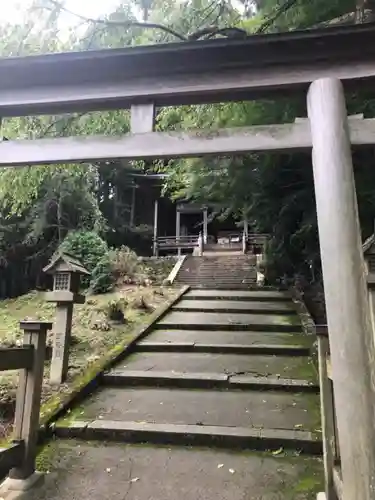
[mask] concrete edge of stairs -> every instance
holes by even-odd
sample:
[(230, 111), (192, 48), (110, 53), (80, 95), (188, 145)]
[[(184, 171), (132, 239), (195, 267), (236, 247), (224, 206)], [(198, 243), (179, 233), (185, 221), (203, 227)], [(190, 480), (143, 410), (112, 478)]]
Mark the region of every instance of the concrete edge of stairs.
[[(191, 287), (186, 295), (184, 296), (184, 300), (198, 300), (202, 301), (207, 300), (230, 300), (234, 301), (236, 300), (240, 301), (259, 302), (267, 302), (280, 303), (291, 301), (293, 301), (294, 297), (292, 293), (288, 290), (280, 288), (281, 289), (275, 289), (275, 287), (267, 286), (261, 286), (257, 285), (248, 287), (246, 290), (237, 290), (239, 293), (238, 297), (225, 295), (225, 291), (234, 291), (230, 289), (216, 288), (211, 290), (207, 289), (202, 289), (195, 287)], [(247, 291), (252, 293), (257, 292), (257, 296), (246, 295)], [(267, 292), (277, 292), (277, 294), (271, 295), (267, 295)], [(202, 292), (211, 292), (208, 294), (202, 294)]]
[[(200, 323), (182, 323), (176, 322), (172, 323), (162, 323), (162, 322), (155, 325), (156, 330), (164, 329), (175, 330), (195, 330), (199, 329), (203, 331), (209, 331), (213, 330), (218, 331), (250, 331), (265, 332), (269, 331), (271, 332), (275, 330), (276, 325), (264, 324), (241, 324), (237, 323), (227, 324), (207, 324), (203, 325)], [(278, 332), (283, 333), (302, 333), (302, 326), (299, 324), (278, 324), (277, 327)]]
[[(229, 306), (222, 308), (213, 308), (210, 312), (224, 313), (239, 314), (261, 314), (285, 316), (295, 316), (298, 312), (294, 309), (287, 310), (283, 308), (278, 308), (276, 304), (270, 311), (265, 310), (260, 308), (252, 308), (249, 310), (242, 310), (235, 307), (236, 306), (230, 307)], [(208, 312), (208, 310), (202, 306), (192, 307), (180, 306), (177, 304), (171, 308), (172, 310), (178, 312)], [(189, 302), (192, 300), (190, 298)]]
[(322, 451), (322, 444), (319, 434), (301, 430), (268, 429), (198, 425), (164, 424), (105, 420), (81, 421), (77, 420), (70, 423), (63, 422), (57, 423), (54, 432), (57, 437), (64, 438), (75, 438), (89, 440), (125, 441), (129, 443), (140, 443), (189, 446), (193, 445), (204, 446), (211, 446), (234, 449), (269, 450), (282, 448), (295, 450), (314, 455), (320, 455)]
[(163, 387), (172, 389), (174, 388), (243, 390), (254, 389), (264, 391), (273, 391), (278, 390), (286, 392), (315, 393), (319, 393), (319, 386), (316, 382), (300, 379), (293, 379), (277, 377), (255, 376), (215, 373), (181, 373), (177, 372), (147, 371), (113, 370), (103, 375), (102, 380), (103, 385), (109, 387), (121, 386), (126, 387)]
[(213, 344), (190, 342), (156, 342), (147, 340), (139, 343), (135, 346), (135, 352), (170, 352), (195, 353), (237, 354), (242, 355), (247, 354), (264, 355), (307, 356), (310, 354), (310, 347), (307, 345), (297, 345), (289, 344), (285, 345), (269, 344), (244, 345), (230, 344)]

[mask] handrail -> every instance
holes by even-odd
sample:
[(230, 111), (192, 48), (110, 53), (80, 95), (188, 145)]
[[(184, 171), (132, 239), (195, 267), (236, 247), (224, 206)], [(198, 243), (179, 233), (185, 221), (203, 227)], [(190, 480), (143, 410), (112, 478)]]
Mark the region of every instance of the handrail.
[(269, 234), (261, 233), (250, 233), (246, 235), (246, 241), (250, 243), (250, 242), (259, 241), (266, 242), (270, 239), (270, 235)]
[(0, 348), (0, 371), (4, 371), (22, 369), (29, 369), (32, 367), (34, 354), (34, 350), (33, 346), (24, 346), (22, 347), (8, 347)]
[(24, 333), (23, 346), (18, 348), (0, 348), (0, 371), (20, 369), (19, 383), (16, 401), (16, 405), (14, 429), (14, 444), (6, 449), (0, 449), (0, 469), (2, 474), (9, 473), (9, 478), (25, 480), (34, 474), (39, 428), (39, 417), (41, 401), (41, 395), (43, 379), (44, 361), (48, 357), (46, 345), (47, 331), (52, 328), (52, 323), (35, 321), (21, 321), (20, 326)]
[(159, 250), (172, 250), (177, 249), (179, 255), (182, 248), (189, 249), (193, 249), (199, 246), (199, 234), (195, 235), (187, 235), (175, 236), (177, 235), (169, 236), (159, 236), (153, 239), (153, 248), (154, 256), (158, 256)]
[(177, 242), (188, 241), (197, 241), (199, 235), (188, 235), (184, 236), (160, 236), (156, 238), (156, 241), (158, 242), (169, 241)]
[(340, 456), (339, 443), (336, 422), (336, 415), (334, 403), (333, 388), (330, 361), (330, 351), (328, 329), (327, 325), (316, 325), (316, 332), (318, 339), (318, 353), (319, 373), (320, 395), (323, 447), (323, 455), (325, 479), (325, 492), (327, 500), (341, 500), (343, 493), (343, 483), (339, 471), (338, 465), (340, 461)]

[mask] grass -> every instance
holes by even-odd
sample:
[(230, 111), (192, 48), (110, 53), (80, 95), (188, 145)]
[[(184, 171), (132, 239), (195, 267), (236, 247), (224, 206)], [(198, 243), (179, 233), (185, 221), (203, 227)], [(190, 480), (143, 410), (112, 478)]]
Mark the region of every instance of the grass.
[[(42, 400), (43, 404), (53, 396), (69, 393), (76, 382), (98, 365), (108, 352), (119, 346), (123, 348), (134, 336), (133, 332), (136, 326), (145, 322), (155, 309), (169, 300), (177, 291), (170, 288), (164, 288), (129, 286), (115, 292), (101, 295), (88, 296), (85, 305), (74, 305), (73, 324), (72, 332), (73, 338), (69, 358), (69, 370), (67, 382), (58, 387), (52, 387), (49, 383), (49, 363), (46, 363)], [(55, 312), (55, 304), (45, 302), (43, 292), (33, 292), (15, 299), (0, 301), (0, 346), (16, 345), (17, 341), (22, 341), (22, 333), (19, 327), (19, 321), (26, 319), (33, 319), (53, 321)], [(14, 404), (18, 379), (18, 372), (0, 372), (0, 423), (3, 419), (3, 431), (0, 427), (0, 434), (6, 434), (7, 422), (11, 416)], [(123, 323), (111, 321), (108, 317), (108, 311), (117, 306), (123, 312), (124, 318)], [(52, 334), (49, 334), (49, 342), (52, 342)]]

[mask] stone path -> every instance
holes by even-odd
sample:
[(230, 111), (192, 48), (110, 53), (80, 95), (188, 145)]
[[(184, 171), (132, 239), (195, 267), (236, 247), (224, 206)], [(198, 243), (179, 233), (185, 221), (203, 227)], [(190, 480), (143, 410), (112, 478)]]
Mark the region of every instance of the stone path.
[[(46, 487), (34, 497), (42, 500), (46, 498), (92, 500), (106, 498), (133, 500), (214, 500), (219, 499), (243, 500), (312, 499), (321, 488), (322, 471), (318, 389), (316, 373), (310, 355), (313, 339), (304, 335), (292, 301), (285, 293), (271, 291), (205, 290), (189, 291), (156, 325), (154, 330), (136, 346), (136, 351), (103, 376), (101, 387), (87, 400), (56, 424), (55, 434), (62, 439), (55, 441), (49, 455), (54, 457)], [(106, 440), (106, 444), (98, 445), (97, 440)], [(80, 439), (72, 442), (64, 438)]]

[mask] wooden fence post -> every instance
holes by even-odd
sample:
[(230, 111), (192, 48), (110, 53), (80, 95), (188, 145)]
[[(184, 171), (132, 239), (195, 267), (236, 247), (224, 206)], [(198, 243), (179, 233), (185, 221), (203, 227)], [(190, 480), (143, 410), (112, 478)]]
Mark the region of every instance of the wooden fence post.
[(331, 353), (338, 435), (340, 446), (344, 500), (375, 500), (375, 428), (374, 347), (367, 295), (359, 220), (352, 161), (348, 121), (342, 83), (334, 78), (325, 78), (313, 82), (308, 92), (308, 113), (310, 121), (313, 150), (313, 165), (320, 245)]
[(158, 201), (157, 198), (154, 202), (154, 219), (153, 238), (153, 255), (154, 257), (158, 257), (158, 244), (157, 240), (158, 236)]
[(68, 374), (69, 362), (69, 353), (71, 341), (73, 310), (74, 305), (73, 302), (65, 302), (61, 303), (57, 302), (56, 307), (53, 344), (53, 348), (50, 372), (50, 382), (54, 385), (59, 385), (65, 382)]
[(9, 476), (9, 478), (23, 480), (29, 478), (35, 471), (35, 461), (37, 450), (37, 446), (39, 427), (39, 415), (40, 411), (44, 364), (46, 348), (46, 339), (47, 331), (52, 328), (52, 323), (35, 321), (21, 321), (20, 326), (24, 331), (24, 337), (23, 344), (33, 346), (34, 350), (34, 355), (32, 367), (28, 369), (21, 370), (16, 403), (15, 422), (14, 438), (17, 442), (23, 440), (25, 448), (24, 457), (22, 463), (17, 467), (11, 470)]
[(333, 472), (336, 455), (336, 442), (334, 406), (332, 383), (328, 375), (327, 363), (330, 350), (329, 344), (328, 331), (326, 325), (317, 326), (316, 331), (318, 338), (318, 351), (319, 373), (320, 395), (321, 416), (323, 445), (323, 454), (326, 500), (338, 500), (334, 491)]
[(202, 236), (202, 232), (200, 232), (198, 238), (198, 248), (199, 256), (203, 256), (204, 246), (204, 237)]

